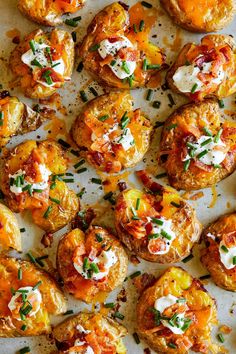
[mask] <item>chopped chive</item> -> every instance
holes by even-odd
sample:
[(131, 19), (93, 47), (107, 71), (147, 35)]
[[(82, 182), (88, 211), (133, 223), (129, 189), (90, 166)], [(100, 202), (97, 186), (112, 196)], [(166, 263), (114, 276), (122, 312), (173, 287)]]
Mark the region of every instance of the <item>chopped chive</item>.
[[(66, 183), (74, 183), (74, 179), (72, 178), (65, 178), (62, 180)], [(77, 172), (78, 174), (78, 171)]]
[(164, 230), (160, 230), (162, 231), (160, 232), (163, 237), (169, 240), (173, 239), (171, 238), (173, 237)]
[(18, 280), (22, 280), (22, 268), (19, 268), (18, 271)]
[(98, 120), (103, 122), (109, 118), (109, 115), (104, 115), (100, 117), (99, 116)]
[(64, 21), (66, 25), (73, 27), (77, 27), (78, 23), (81, 19), (81, 16), (79, 16), (71, 19), (67, 19)]
[(136, 205), (135, 209), (138, 210), (139, 210), (141, 200), (139, 199), (141, 198), (137, 198)]
[(164, 223), (163, 221), (157, 218), (152, 218), (152, 222), (158, 225), (162, 226)]
[(79, 193), (77, 195), (78, 198), (83, 198), (81, 197), (85, 194), (86, 190), (84, 186)]
[(64, 316), (72, 314), (75, 312), (72, 310), (68, 310), (63, 314)]
[(229, 252), (228, 248), (224, 245), (222, 245), (221, 248), (225, 253), (228, 253)]
[(208, 152), (208, 150), (205, 150), (203, 151), (197, 155), (198, 160), (199, 159), (206, 155)]
[(77, 35), (75, 31), (74, 30), (71, 34), (73, 41), (74, 42), (76, 42), (77, 38)]
[(76, 169), (82, 165), (86, 162), (85, 159), (80, 160), (77, 164), (76, 163), (73, 167)]
[(184, 298), (179, 298), (175, 301), (178, 303), (185, 303), (186, 301), (186, 299)]
[(84, 66), (82, 60), (78, 65), (76, 71), (80, 73), (81, 72), (82, 72)]
[(114, 317), (119, 319), (122, 320), (123, 320), (125, 316), (119, 312), (117, 310), (113, 315)]
[(122, 68), (124, 72), (125, 70), (125, 73), (130, 74), (130, 70), (126, 62), (127, 61), (122, 61)]
[(135, 214), (132, 218), (132, 220), (140, 220), (140, 218), (136, 215)]
[(162, 173), (157, 175), (156, 174), (155, 178), (158, 179), (165, 177), (167, 177), (167, 173)]
[(48, 206), (48, 207), (44, 214), (43, 213), (43, 218), (47, 219), (48, 218), (50, 213), (51, 213), (52, 209), (52, 206)]
[(173, 348), (171, 349), (176, 349), (177, 347), (175, 344), (170, 342), (169, 344), (168, 342), (168, 347)]
[(55, 189), (56, 185), (56, 182), (53, 182), (50, 186), (51, 191), (52, 190)]
[(145, 1), (141, 1), (141, 5), (147, 8), (152, 8), (152, 4), (149, 3)]
[(206, 127), (203, 128), (203, 129), (206, 135), (211, 136), (212, 136), (212, 134), (210, 130)]
[(191, 254), (190, 255), (183, 259), (182, 262), (185, 263), (189, 262), (194, 256)]
[(140, 344), (140, 340), (138, 335), (135, 331), (135, 333), (133, 333), (133, 337), (136, 343), (136, 344)]
[(113, 196), (113, 192), (111, 191), (107, 193), (103, 198), (104, 200), (108, 200)]
[(146, 100), (149, 101), (150, 101), (153, 95), (153, 90), (151, 89), (150, 88), (147, 92)]
[(176, 104), (171, 93), (170, 92), (167, 96), (169, 100), (170, 104), (171, 107), (175, 105)]
[(153, 108), (159, 109), (161, 105), (161, 102), (159, 101), (154, 101), (152, 105)]
[(192, 88), (191, 90), (191, 94), (192, 93), (196, 92), (198, 85), (199, 84), (195, 83)]
[(157, 233), (153, 234), (149, 234), (148, 236), (148, 239), (155, 239), (160, 237), (160, 234), (155, 234)]
[(224, 334), (220, 333), (217, 335), (217, 337), (219, 341), (219, 342), (224, 343), (225, 340), (223, 335)]
[(147, 60), (146, 57), (143, 61), (143, 63), (142, 70), (146, 71), (147, 69)]
[(224, 108), (225, 106), (224, 102), (221, 98), (219, 101), (218, 99), (218, 103), (220, 108)]
[(34, 55), (36, 51), (35, 45), (35, 41), (34, 40), (30, 40), (29, 44), (31, 49), (33, 53)]
[(24, 316), (26, 316), (31, 312), (32, 308), (33, 308), (31, 304), (27, 305), (23, 310), (20, 311), (22, 312)]
[(103, 241), (103, 236), (102, 238), (101, 234), (97, 233), (95, 234), (96, 238), (96, 239), (99, 243)]
[(212, 138), (209, 138), (206, 140), (202, 143), (201, 142), (201, 146), (203, 146), (208, 145), (211, 141), (212, 143)]
[(145, 26), (145, 24), (144, 20), (141, 20), (139, 24), (139, 32), (142, 32)]
[(58, 143), (63, 146), (63, 147), (68, 149), (69, 148), (71, 147), (70, 144), (65, 141), (64, 140), (60, 138), (59, 140), (58, 138)]
[(84, 90), (81, 90), (80, 93), (81, 100), (84, 102), (87, 102), (88, 100), (88, 98)]
[(155, 69), (160, 69), (161, 66), (158, 64), (148, 64), (147, 66), (147, 70), (155, 70), (153, 69), (157, 70)]
[(30, 347), (28, 346), (26, 347), (24, 347), (19, 350), (19, 354), (31, 353), (30, 352)]
[(72, 154), (75, 156), (79, 157), (79, 151), (78, 151), (71, 149), (70, 152)]
[(234, 256), (233, 259), (233, 265), (236, 265), (236, 256)]
[(92, 263), (91, 262), (90, 267), (94, 273), (98, 274), (99, 273), (99, 269), (97, 265), (98, 264)]
[(92, 178), (91, 181), (92, 183), (101, 185), (102, 184), (102, 180), (97, 178)]
[(27, 325), (23, 324), (25, 325), (22, 325), (21, 330), (24, 331), (27, 329)]
[(110, 64), (112, 67), (116, 64), (116, 60), (112, 60), (110, 63)]
[(221, 135), (223, 131), (222, 127), (217, 133), (214, 139), (214, 142), (217, 143), (219, 142)]
[(87, 171), (87, 168), (83, 167), (85, 168), (82, 168), (76, 171), (77, 174), (80, 174)]
[(35, 264), (36, 262), (35, 257), (30, 253), (32, 252), (29, 252), (25, 255), (27, 255), (31, 262)]
[(22, 233), (23, 233), (27, 230), (25, 228), (21, 228), (20, 231)]
[(49, 196), (49, 199), (55, 203), (58, 204), (60, 204), (60, 200)]
[(38, 281), (34, 287), (32, 289), (33, 291), (37, 289), (42, 283), (41, 279), (40, 281)]
[(201, 280), (203, 280), (211, 278), (211, 275), (209, 274), (201, 276), (198, 278)]
[(41, 68), (43, 68), (43, 67), (37, 59), (35, 59), (31, 61), (31, 65)]
[(10, 290), (12, 295), (14, 296), (16, 293), (16, 292), (11, 286)]
[(165, 130), (170, 130), (168, 131), (175, 129), (178, 125), (175, 123), (171, 124), (165, 128), (167, 129)]
[(108, 303), (104, 304), (104, 307), (107, 308), (114, 308), (115, 306), (115, 304), (113, 303)]
[(170, 204), (175, 207), (178, 208), (180, 208), (181, 205), (173, 201), (170, 203)]
[(100, 48), (100, 44), (98, 44), (100, 43), (96, 44), (90, 47), (89, 50), (91, 52), (95, 52), (96, 51)]
[(137, 26), (136, 24), (133, 24), (133, 29), (135, 33), (138, 33)]
[(42, 255), (44, 256), (37, 257), (36, 260), (36, 261), (39, 260), (43, 260), (48, 258), (50, 256), (46, 255)]
[(133, 273), (128, 277), (131, 279), (133, 279), (139, 276), (140, 274), (141, 276), (141, 271), (137, 271)]
[(85, 257), (83, 261), (83, 270), (86, 271), (89, 267), (89, 261), (87, 257)]
[(96, 97), (98, 96), (98, 92), (92, 87), (89, 87), (89, 91)]

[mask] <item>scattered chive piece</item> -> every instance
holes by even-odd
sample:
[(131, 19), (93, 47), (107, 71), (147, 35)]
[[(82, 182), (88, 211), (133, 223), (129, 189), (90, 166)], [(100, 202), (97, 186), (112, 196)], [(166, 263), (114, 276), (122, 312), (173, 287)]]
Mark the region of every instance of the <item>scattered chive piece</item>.
[(76, 42), (77, 38), (77, 35), (75, 31), (74, 30), (71, 34), (72, 36), (73, 42)]
[(91, 181), (92, 183), (101, 185), (102, 184), (102, 180), (97, 178), (92, 178)]
[(22, 280), (22, 268), (19, 268), (18, 271), (18, 280)]
[[(65, 178), (62, 180), (66, 183), (74, 183), (74, 179), (72, 178)], [(78, 174), (78, 171), (77, 172)]]
[(68, 143), (62, 139), (58, 139), (58, 143), (61, 145), (66, 148), (70, 148), (71, 147), (69, 143)]
[(37, 289), (42, 283), (41, 279), (40, 281), (38, 281), (34, 287), (32, 289), (33, 291)]
[(192, 93), (196, 92), (198, 85), (199, 84), (195, 83), (192, 88), (191, 90), (191, 94)]
[(222, 245), (221, 248), (225, 253), (228, 253), (229, 252), (227, 247), (224, 245)]
[(76, 71), (80, 73), (81, 72), (82, 72), (84, 66), (82, 60), (78, 65)]
[(35, 264), (36, 262), (35, 257), (30, 253), (32, 252), (29, 252), (25, 255), (27, 255), (31, 262)]
[(99, 269), (97, 265), (95, 263), (91, 263), (90, 266), (90, 267), (94, 273), (98, 274), (99, 273)]
[(183, 259), (182, 262), (185, 263), (189, 262), (194, 256), (191, 254), (190, 255)]
[(129, 279), (134, 279), (134, 278), (139, 276), (140, 274), (141, 276), (141, 271), (137, 271), (135, 272), (129, 276), (131, 278)]
[(209, 274), (201, 276), (198, 278), (201, 280), (203, 280), (211, 278), (211, 275)]
[(83, 167), (85, 168), (82, 168), (76, 171), (77, 174), (80, 174), (88, 170), (86, 169), (88, 168)]
[(130, 121), (129, 117), (127, 115), (127, 110), (123, 115), (120, 122), (121, 129), (125, 130), (124, 129), (126, 128)]
[(100, 117), (99, 116), (98, 120), (103, 122), (109, 118), (109, 115), (104, 115)]
[(158, 225), (162, 226), (164, 222), (161, 220), (157, 218), (152, 218), (152, 222)]
[(50, 200), (57, 204), (60, 204), (60, 200), (55, 198), (49, 197)]
[(103, 239), (101, 235), (102, 234), (97, 233), (95, 234), (96, 238), (96, 239), (99, 243), (103, 241)]
[(78, 157), (79, 155), (79, 151), (78, 151), (71, 149), (70, 151), (71, 155), (72, 153), (73, 155)]
[(43, 215), (43, 216), (46, 220), (48, 218), (50, 213), (52, 210), (52, 206), (48, 206), (48, 207), (44, 214)]
[(133, 24), (133, 29), (135, 33), (139, 33), (138, 32), (136, 24)]
[(219, 142), (221, 135), (223, 131), (222, 127), (217, 133), (214, 139), (214, 142), (217, 143)]
[(98, 92), (92, 87), (89, 87), (89, 91), (96, 97), (98, 96)]
[(224, 108), (225, 106), (224, 102), (221, 98), (221, 100), (218, 100), (218, 103), (220, 108)]
[(175, 123), (171, 124), (165, 128), (167, 129), (165, 130), (169, 130), (169, 131), (176, 128), (177, 126), (176, 122), (175, 124), (173, 124)]
[(81, 19), (81, 16), (79, 16), (71, 19), (67, 19), (65, 20), (65, 24), (72, 27), (77, 27), (78, 23)]
[(171, 108), (174, 104), (175, 106), (175, 102), (173, 98), (172, 94), (168, 93), (170, 94), (167, 95), (170, 102)]
[(28, 345), (27, 347), (23, 347), (23, 348), (19, 350), (19, 354), (20, 354), (30, 353), (30, 348)]
[(161, 102), (159, 101), (154, 101), (152, 107), (158, 109), (160, 108), (161, 104)]
[(89, 50), (90, 52), (94, 52), (98, 50), (100, 48), (100, 44), (96, 44), (92, 46), (89, 48)]
[(199, 159), (206, 155), (208, 152), (209, 151), (205, 150), (203, 151), (197, 155), (198, 160)]
[(62, 315), (66, 316), (64, 315), (69, 315), (74, 313), (74, 311), (72, 310), (68, 310)]
[(234, 256), (233, 259), (233, 265), (236, 265), (236, 256)]
[(110, 63), (110, 64), (112, 67), (116, 64), (116, 60), (112, 60)]
[(153, 90), (151, 89), (149, 89), (147, 93), (146, 100), (149, 101), (150, 101), (153, 95)]
[(224, 343), (225, 340), (223, 335), (224, 334), (220, 333), (217, 335), (217, 337), (219, 341), (219, 342)]
[(149, 236), (148, 234), (148, 239), (155, 239), (160, 237), (160, 235), (158, 234), (150, 234)]
[(158, 179), (165, 177), (167, 177), (167, 173), (162, 173), (157, 175), (156, 174), (155, 178)]
[(21, 228), (20, 231), (21, 233), (22, 231), (22, 233), (26, 231), (26, 229), (25, 228)]
[(74, 166), (72, 166), (76, 169), (85, 163), (85, 160), (83, 159), (81, 160), (76, 164)]
[(85, 193), (86, 190), (84, 186), (79, 193), (77, 195), (78, 198), (82, 198), (82, 197)]
[(170, 204), (175, 207), (178, 208), (180, 208), (181, 205), (173, 201), (170, 203)]
[(136, 343), (136, 344), (140, 344), (140, 340), (138, 335), (135, 331), (135, 333), (133, 333), (133, 337)]
[(190, 159), (188, 161), (187, 159), (184, 163), (184, 171), (187, 171), (189, 169), (190, 163), (191, 162)]
[(104, 307), (107, 308), (114, 308), (115, 306), (115, 304), (113, 303), (108, 303), (104, 304)]
[(144, 20), (141, 20), (139, 24), (139, 32), (142, 32), (145, 26), (145, 24)]
[(142, 68), (145, 72), (147, 69), (147, 59), (145, 58), (143, 62), (143, 66)]
[(44, 68), (43, 67), (37, 59), (35, 59), (31, 61), (31, 65), (36, 66), (40, 68)]
[(209, 138), (206, 140), (202, 143), (201, 142), (201, 146), (203, 146), (208, 145), (211, 141), (212, 143), (212, 138)]
[(141, 198), (137, 198), (136, 204), (136, 208), (134, 209), (139, 210), (141, 200), (139, 199)]
[(152, 4), (149, 3), (145, 1), (143, 1), (142, 0), (141, 5), (147, 8), (152, 8)]
[(158, 64), (148, 64), (147, 66), (147, 70), (160, 69), (161, 66)]
[(168, 343), (168, 347), (175, 349), (178, 347), (173, 343), (169, 342), (171, 343)]
[(84, 90), (81, 90), (80, 93), (81, 100), (84, 102), (87, 102), (88, 100), (88, 98)]
[(211, 136), (212, 136), (212, 134), (210, 130), (206, 127), (203, 128), (203, 129), (206, 135)]
[(130, 74), (130, 70), (126, 62), (127, 61), (122, 61), (122, 68), (124, 72), (125, 70), (125, 73)]
[(34, 40), (30, 40), (29, 44), (31, 49), (33, 53), (34, 55), (36, 51), (35, 45), (35, 41)]
[(178, 303), (185, 303), (186, 301), (186, 299), (184, 298), (179, 298), (175, 301)]
[(22, 324), (21, 330), (24, 331), (25, 331), (27, 327), (28, 326), (24, 324), (23, 326)]
[(125, 316), (118, 311), (116, 311), (113, 316), (116, 318), (123, 320)]
[(172, 236), (168, 234), (165, 230), (161, 230), (161, 232), (160, 232), (163, 237), (169, 240), (173, 239), (172, 238)]
[(113, 196), (113, 192), (112, 191), (108, 192), (106, 195), (105, 194), (103, 198), (104, 200), (108, 200)]

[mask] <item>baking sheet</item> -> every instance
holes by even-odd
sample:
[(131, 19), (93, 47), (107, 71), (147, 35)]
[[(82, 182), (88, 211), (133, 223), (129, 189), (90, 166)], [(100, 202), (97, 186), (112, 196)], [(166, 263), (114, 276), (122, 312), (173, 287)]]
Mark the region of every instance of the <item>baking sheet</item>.
[[(38, 103), (27, 100), (11, 82), (12, 78), (7, 65), (9, 55), (14, 46), (11, 38), (17, 28), (22, 36), (40, 26), (26, 19), (17, 11), (17, 0), (0, 0), (1, 27), (0, 44), (0, 83), (12, 93), (31, 105)], [(204, 197), (195, 201), (189, 201), (196, 209), (200, 221), (205, 225), (224, 213), (235, 210), (235, 200), (236, 186), (235, 173), (214, 187), (203, 190)], [(159, 9), (157, 22), (152, 32), (152, 41), (164, 48), (167, 55), (167, 63), (170, 64), (183, 44), (189, 41), (198, 41), (202, 36), (187, 32), (176, 27), (162, 10), (157, 0), (148, 0)], [(57, 113), (58, 118), (63, 119), (67, 133), (73, 121), (83, 105), (79, 97), (79, 90), (85, 89), (90, 99), (94, 96), (87, 91), (88, 85), (93, 86), (101, 94), (103, 90), (84, 70), (80, 74), (74, 70), (72, 81), (66, 84), (64, 88), (60, 90), (61, 104)], [(73, 187), (77, 192), (83, 187), (87, 188), (82, 200), (82, 209), (89, 205), (94, 207), (97, 213), (97, 223), (110, 226), (113, 221), (111, 206), (108, 202), (103, 201), (104, 190), (99, 186), (90, 182), (91, 177), (96, 177), (96, 171), (86, 164), (88, 171), (80, 175), (75, 175), (75, 182)], [(231, 326), (233, 330), (231, 334), (226, 336), (225, 346), (231, 354), (236, 353), (236, 342), (235, 338), (236, 317), (229, 312), (236, 301), (236, 294), (218, 288), (208, 279), (205, 286), (217, 300), (219, 323)], [(135, 99), (135, 107), (140, 107), (149, 116), (152, 121), (164, 121), (174, 109), (186, 102), (181, 96), (172, 94), (176, 104), (173, 108), (169, 108), (167, 94), (171, 91), (164, 91), (160, 88), (155, 90), (153, 99), (163, 102), (159, 110), (152, 108), (151, 103), (145, 100), (147, 89), (136, 90), (131, 93)], [(29, 214), (17, 215), (21, 227), (26, 227), (26, 232), (22, 234), (23, 251), (22, 258), (29, 249), (49, 255), (51, 263), (55, 266), (55, 252), (60, 236), (65, 233), (66, 228), (56, 233), (54, 237), (53, 248), (46, 249), (39, 243), (44, 232), (32, 224)], [(120, 312), (126, 316), (122, 322), (129, 330), (129, 334), (124, 341), (128, 349), (128, 353), (143, 353), (143, 349), (148, 346), (144, 343), (136, 344), (132, 336), (135, 325), (135, 312), (136, 294), (131, 279), (124, 284), (127, 294), (127, 303), (121, 303)], [(0, 354), (12, 354), (26, 345), (30, 346), (32, 353), (51, 353), (56, 349), (52, 340), (46, 337), (32, 338), (0, 339)], [(156, 164), (156, 156), (158, 149), (160, 128), (155, 131), (150, 150), (145, 157), (144, 162), (120, 176), (121, 181), (126, 181), (131, 188), (135, 185), (140, 186), (133, 172), (145, 166), (154, 175), (163, 172)], [(107, 5), (113, 2), (112, 0), (87, 0), (85, 7), (78, 14), (83, 17), (77, 29), (77, 41), (82, 39), (88, 24), (97, 12)], [(48, 122), (36, 132), (12, 139), (8, 147), (12, 147), (27, 139), (42, 139), (48, 137), (48, 130), (53, 130), (52, 123)], [(194, 250), (194, 258), (186, 264), (179, 264), (194, 276), (201, 276), (207, 273), (198, 260), (199, 245)], [(130, 263), (128, 275), (137, 270), (148, 272), (158, 275), (162, 270), (169, 267), (142, 261), (136, 266)], [(68, 296), (68, 309), (73, 309), (75, 313), (85, 308), (92, 308)], [(236, 110), (235, 95), (226, 100), (227, 112), (228, 113)], [(233, 24), (224, 29), (223, 33), (230, 34), (234, 33), (236, 26), (236, 19)], [(108, 301), (114, 301), (122, 286), (109, 296)], [(60, 323), (66, 316), (58, 316), (52, 319), (53, 324)], [(127, 5), (133, 5), (136, 1), (126, 0)], [(226, 119), (235, 119), (234, 114), (229, 114)], [(72, 160), (70, 172), (75, 172), (72, 166), (75, 160)], [(66, 30), (73, 31), (74, 29), (65, 26)], [(162, 178), (161, 183), (166, 184), (167, 180)], [(65, 139), (64, 134), (59, 134), (57, 138), (61, 137)], [(77, 60), (74, 68), (76, 68), (79, 61)], [(217, 341), (214, 332), (213, 340)]]

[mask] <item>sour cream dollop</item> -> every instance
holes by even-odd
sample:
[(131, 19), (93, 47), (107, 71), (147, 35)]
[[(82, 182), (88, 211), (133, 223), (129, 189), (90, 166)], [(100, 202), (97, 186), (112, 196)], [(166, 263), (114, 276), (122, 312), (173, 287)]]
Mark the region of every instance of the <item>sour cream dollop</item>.
[(104, 60), (108, 55), (110, 55), (114, 58), (108, 66), (109, 66), (113, 73), (120, 79), (124, 79), (132, 75), (134, 72), (136, 68), (136, 61), (124, 60), (121, 59), (118, 54), (118, 51), (123, 48), (129, 48), (134, 49), (133, 45), (128, 38), (124, 36), (120, 36), (121, 40), (119, 40), (115, 42), (110, 42), (108, 38), (100, 42), (100, 46), (98, 50), (98, 51), (100, 55)]
[(221, 241), (219, 246), (219, 250), (221, 262), (222, 262), (226, 269), (232, 269), (236, 266), (235, 265), (233, 261), (233, 258), (236, 257), (236, 247), (228, 247), (223, 243), (225, 242)]
[[(163, 217), (158, 218), (160, 224), (155, 223), (152, 218), (148, 217), (147, 219), (152, 225), (152, 231), (150, 235), (149, 234), (149, 238), (153, 235), (158, 235), (157, 238), (153, 238), (150, 239), (148, 245), (148, 249), (150, 253), (155, 254), (165, 254), (169, 252), (171, 245), (173, 241), (176, 237), (176, 235), (173, 229), (172, 221)], [(165, 250), (156, 251), (154, 252), (152, 248), (152, 244), (155, 243), (155, 239), (159, 240), (160, 238), (165, 244)]]

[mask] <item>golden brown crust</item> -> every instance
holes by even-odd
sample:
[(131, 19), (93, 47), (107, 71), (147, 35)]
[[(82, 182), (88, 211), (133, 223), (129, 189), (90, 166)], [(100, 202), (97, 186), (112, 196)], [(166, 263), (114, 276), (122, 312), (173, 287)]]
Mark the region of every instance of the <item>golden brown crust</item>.
[[(162, 165), (166, 170), (170, 184), (178, 190), (182, 189), (187, 190), (195, 190), (208, 187), (215, 184), (231, 174), (236, 168), (236, 156), (234, 148), (236, 141), (235, 131), (235, 126), (228, 123), (222, 124), (220, 120), (220, 111), (218, 102), (212, 99), (208, 99), (198, 103), (192, 103), (182, 106), (173, 113), (166, 121), (162, 131), (160, 147), (160, 151), (158, 159)], [(186, 172), (184, 169), (184, 162), (180, 157), (184, 158), (184, 150), (188, 139), (193, 136), (195, 140), (197, 134), (205, 135), (204, 129), (207, 128), (215, 135), (221, 127), (224, 129), (223, 135), (225, 144), (229, 144), (230, 148), (228, 153), (220, 168), (209, 167), (206, 165), (196, 165), (196, 162), (191, 162), (190, 166)], [(173, 126), (173, 130), (169, 128)], [(230, 136), (230, 129), (232, 131)]]
[(230, 213), (222, 216), (215, 221), (206, 228), (203, 233), (202, 236), (205, 242), (206, 246), (201, 252), (201, 261), (206, 268), (209, 272), (214, 282), (220, 287), (226, 290), (236, 291), (236, 271), (235, 267), (231, 269), (227, 269), (221, 261), (219, 251), (220, 243), (222, 240), (230, 242), (235, 248), (236, 234), (236, 213)]
[(13, 248), (19, 252), (21, 251), (21, 235), (19, 227), (18, 222), (14, 214), (4, 205), (0, 203), (0, 250), (3, 251), (9, 250), (9, 248)]
[(161, 0), (161, 4), (176, 24), (190, 31), (203, 33), (207, 32), (211, 32), (219, 30), (228, 25), (232, 20), (235, 14), (235, 2), (232, 0), (223, 0), (225, 1), (217, 0), (204, 0), (197, 3), (190, 0)]

